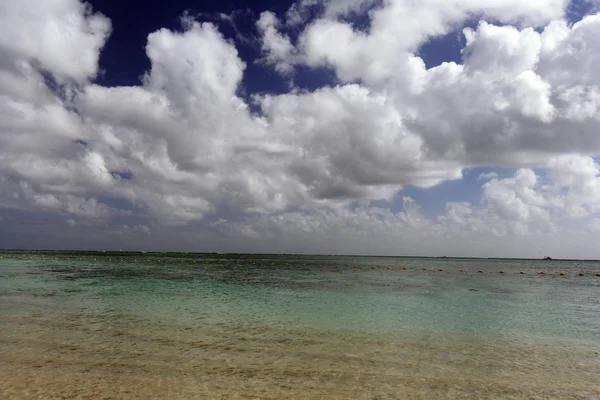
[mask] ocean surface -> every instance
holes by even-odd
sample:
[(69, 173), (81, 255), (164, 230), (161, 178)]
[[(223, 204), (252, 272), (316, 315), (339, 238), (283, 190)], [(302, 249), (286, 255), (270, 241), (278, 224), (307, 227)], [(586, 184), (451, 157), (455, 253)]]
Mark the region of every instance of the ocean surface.
[(393, 399), (600, 399), (600, 289), (600, 262), (524, 260), (446, 259), (278, 255), (238, 255), (158, 253), (26, 252), (4, 251), (0, 260), (0, 399)]

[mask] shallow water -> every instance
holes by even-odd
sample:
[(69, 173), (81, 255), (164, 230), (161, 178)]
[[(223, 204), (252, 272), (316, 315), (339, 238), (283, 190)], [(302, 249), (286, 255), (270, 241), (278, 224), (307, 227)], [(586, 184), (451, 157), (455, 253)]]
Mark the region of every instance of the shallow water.
[(3, 252), (0, 261), (0, 398), (15, 399), (53, 398), (276, 399), (474, 399), (600, 399), (600, 277), (600, 264), (595, 262), (516, 260), (426, 259), (359, 257), (97, 253)]

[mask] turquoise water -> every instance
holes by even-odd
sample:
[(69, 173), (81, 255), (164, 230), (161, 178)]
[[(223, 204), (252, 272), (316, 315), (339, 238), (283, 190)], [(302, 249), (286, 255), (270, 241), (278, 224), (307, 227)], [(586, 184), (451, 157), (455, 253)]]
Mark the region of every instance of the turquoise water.
[(138, 398), (600, 398), (600, 276), (600, 263), (569, 261), (445, 259), (362, 257), (108, 253), (4, 252), (0, 264), (0, 333), (3, 340), (0, 365), (4, 398), (64, 397), (78, 392), (82, 397), (100, 391), (114, 397)]

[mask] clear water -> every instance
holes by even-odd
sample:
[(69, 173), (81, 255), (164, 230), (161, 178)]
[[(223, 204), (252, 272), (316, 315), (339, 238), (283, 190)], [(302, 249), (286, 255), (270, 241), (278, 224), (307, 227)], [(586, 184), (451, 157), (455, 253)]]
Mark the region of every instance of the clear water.
[(364, 257), (163, 254), (122, 253), (4, 252), (0, 261), (0, 398), (77, 398), (352, 399), (548, 398), (600, 399), (600, 279), (600, 263), (568, 261), (440, 259)]

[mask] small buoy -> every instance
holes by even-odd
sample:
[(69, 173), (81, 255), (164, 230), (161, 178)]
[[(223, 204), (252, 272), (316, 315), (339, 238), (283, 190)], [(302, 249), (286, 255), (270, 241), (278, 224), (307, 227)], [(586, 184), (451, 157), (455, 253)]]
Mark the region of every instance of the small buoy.
[(483, 273), (483, 270), (478, 270), (478, 273)]
[(424, 271), (428, 270), (426, 269), (428, 268), (423, 268)]
[(564, 276), (565, 275), (564, 272), (560, 272), (559, 274), (560, 276)]
[(442, 270), (443, 272), (443, 268), (439, 268), (440, 273)]
[(581, 272), (577, 275), (579, 276), (583, 276), (585, 275)]
[[(356, 265), (352, 268), (357, 269), (358, 269), (358, 265), (357, 267)], [(339, 267), (339, 266), (338, 265), (338, 267)]]
[(374, 269), (374, 266), (370, 266), (371, 269)]
[(70, 260), (70, 258), (66, 258), (66, 260)]
[(408, 268), (404, 267), (403, 266), (402, 270), (406, 270)]
[[(319, 263), (318, 267), (322, 267), (321, 263), (320, 265)], [(273, 263), (273, 265), (274, 265), (274, 264)]]
[(93, 258), (93, 261), (96, 261), (96, 258)]
[(21, 256), (18, 256), (18, 259), (21, 259)]
[(543, 275), (546, 273), (543, 271), (542, 271), (538, 274)]
[(596, 275), (596, 277), (600, 277), (600, 273), (596, 273), (595, 277)]
[(500, 274), (504, 274), (504, 270), (500, 270), (499, 272)]
[(522, 275), (525, 273), (522, 271), (519, 273)]
[(459, 272), (464, 272), (464, 270), (462, 269), (460, 269)]

